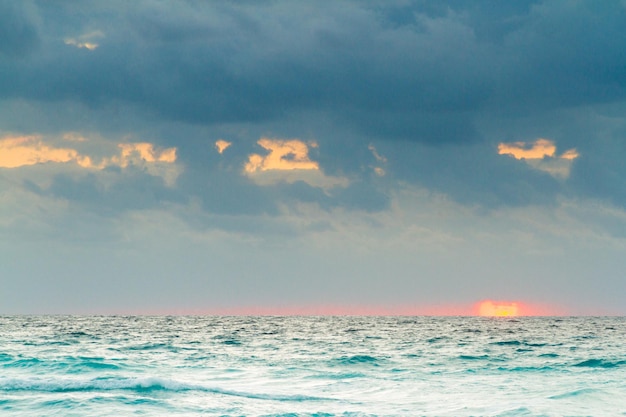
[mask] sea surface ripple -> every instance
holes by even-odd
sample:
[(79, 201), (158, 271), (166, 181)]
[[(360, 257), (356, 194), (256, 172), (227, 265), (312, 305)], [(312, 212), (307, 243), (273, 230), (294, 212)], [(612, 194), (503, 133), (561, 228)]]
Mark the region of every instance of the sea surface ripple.
[(564, 318), (396, 317), (110, 316), (4, 316), (0, 318), (0, 415), (5, 416), (321, 416), (609, 416), (626, 415), (626, 317), (578, 317)]

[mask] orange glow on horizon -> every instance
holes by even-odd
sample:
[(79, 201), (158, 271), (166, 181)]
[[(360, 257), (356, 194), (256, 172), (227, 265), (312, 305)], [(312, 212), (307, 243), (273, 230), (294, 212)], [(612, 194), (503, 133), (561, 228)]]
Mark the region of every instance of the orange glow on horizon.
[(486, 300), (479, 303), (478, 308), (478, 315), (485, 317), (516, 317), (521, 315), (521, 311), (519, 303), (515, 302), (497, 302), (489, 300)]
[[(210, 308), (190, 308), (160, 309), (149, 311), (136, 311), (130, 310), (107, 312), (108, 314), (171, 315), (254, 316), (394, 316), (417, 317), (501, 317), (506, 318), (540, 316), (546, 317), (567, 316), (572, 315), (572, 311), (555, 303), (547, 304), (522, 302), (484, 300), (477, 303), (442, 303), (436, 304), (426, 303), (385, 305), (378, 304), (368, 305), (364, 304), (326, 303), (319, 304), (315, 303), (272, 305), (264, 305), (214, 306)], [(481, 314), (480, 307), (490, 305), (493, 310), (488, 314)], [(517, 310), (512, 312), (510, 308), (513, 304)]]
[(352, 305), (326, 304), (306, 304), (304, 305), (259, 306), (222, 307), (208, 310), (182, 311), (177, 312), (183, 314), (218, 315), (286, 316), (429, 316), (433, 317), (454, 316), (473, 316), (472, 305), (463, 304), (453, 305), (423, 305), (419, 306), (409, 305), (362, 305), (358, 304)]

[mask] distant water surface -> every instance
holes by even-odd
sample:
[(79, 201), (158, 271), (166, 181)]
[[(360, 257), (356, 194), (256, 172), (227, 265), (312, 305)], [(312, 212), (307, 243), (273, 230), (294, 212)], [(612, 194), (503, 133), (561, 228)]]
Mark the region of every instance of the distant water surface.
[(143, 317), (0, 316), (0, 415), (5, 416), (338, 416), (499, 416), (626, 415), (626, 319), (621, 317), (547, 318), (410, 317), (223, 317), (207, 316)]

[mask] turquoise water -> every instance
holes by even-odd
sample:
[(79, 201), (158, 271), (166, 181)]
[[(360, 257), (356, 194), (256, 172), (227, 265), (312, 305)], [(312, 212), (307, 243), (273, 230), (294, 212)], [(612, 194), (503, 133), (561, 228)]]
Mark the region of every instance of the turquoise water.
[(465, 416), (476, 415), (499, 416), (626, 415), (626, 318), (505, 318), (451, 317), (148, 317), (0, 316), (0, 415), (5, 416), (304, 416)]

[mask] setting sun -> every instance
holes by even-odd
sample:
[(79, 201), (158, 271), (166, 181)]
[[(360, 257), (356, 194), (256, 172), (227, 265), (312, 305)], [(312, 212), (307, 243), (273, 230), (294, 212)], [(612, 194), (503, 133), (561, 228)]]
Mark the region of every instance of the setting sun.
[(518, 303), (512, 302), (496, 302), (488, 300), (479, 303), (478, 310), (478, 315), (486, 317), (514, 317), (519, 315), (519, 310)]

